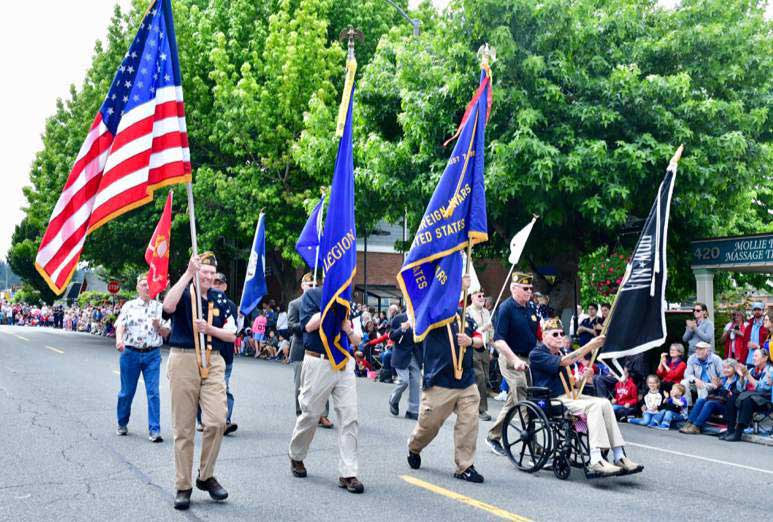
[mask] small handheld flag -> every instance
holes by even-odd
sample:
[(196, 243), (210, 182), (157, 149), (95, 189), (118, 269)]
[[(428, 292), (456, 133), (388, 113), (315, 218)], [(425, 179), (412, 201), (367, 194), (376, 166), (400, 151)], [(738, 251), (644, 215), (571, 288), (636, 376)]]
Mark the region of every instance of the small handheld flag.
[(170, 190), (160, 219), (154, 231), (145, 253), (145, 260), (149, 266), (147, 278), (150, 298), (155, 298), (159, 293), (165, 289), (168, 283), (168, 272), (171, 230), (171, 216), (173, 196), (173, 192)]
[(110, 88), (86, 136), (44, 233), (35, 261), (35, 267), (55, 294), (62, 294), (77, 266), (87, 235), (111, 220), (152, 200), (154, 190), (171, 184), (190, 182), (191, 167), (176, 40), (170, 0), (156, 0), (148, 10), (132, 43), (117, 71)]
[(246, 316), (250, 314), (260, 302), (263, 297), (267, 294), (267, 288), (265, 274), (265, 215), (261, 212), (259, 217), (248, 263), (239, 310), (240, 314)]

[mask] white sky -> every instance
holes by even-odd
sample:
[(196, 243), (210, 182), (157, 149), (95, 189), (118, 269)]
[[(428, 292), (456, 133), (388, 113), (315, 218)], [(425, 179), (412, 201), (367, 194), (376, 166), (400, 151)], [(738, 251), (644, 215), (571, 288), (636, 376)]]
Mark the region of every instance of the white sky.
[(2, 186), (0, 193), (0, 258), (5, 258), (14, 228), (24, 216), (20, 208), (26, 204), (21, 188), (29, 183), (29, 169), (36, 153), (42, 148), (41, 134), (44, 130), (46, 118), (54, 114), (57, 97), (68, 98), (70, 84), (80, 85), (90, 64), (96, 40), (105, 38), (115, 3), (127, 9), (131, 0), (69, 0), (65, 1), (45, 0), (27, 0), (20, 2), (3, 2), (3, 21), (0, 25), (0, 68), (8, 77), (0, 83), (0, 140), (5, 167), (1, 170)]
[[(0, 194), (0, 258), (4, 258), (9, 247), (14, 227), (23, 217), (22, 206), (26, 204), (21, 188), (28, 184), (28, 173), (36, 152), (42, 148), (41, 136), (46, 118), (54, 113), (57, 97), (67, 98), (70, 84), (80, 85), (86, 70), (91, 62), (95, 41), (105, 37), (115, 3), (127, 9), (131, 0), (27, 0), (22, 2), (4, 2), (3, 19), (7, 22), (0, 24), (0, 69), (8, 73), (15, 70), (14, 81), (0, 81), (0, 140), (5, 166), (0, 174), (3, 184)], [(449, 0), (433, 0), (440, 7), (447, 5)], [(673, 5), (677, 0), (661, 0), (664, 5)], [(28, 23), (7, 23), (8, 19)], [(409, 0), (412, 7), (420, 0)]]

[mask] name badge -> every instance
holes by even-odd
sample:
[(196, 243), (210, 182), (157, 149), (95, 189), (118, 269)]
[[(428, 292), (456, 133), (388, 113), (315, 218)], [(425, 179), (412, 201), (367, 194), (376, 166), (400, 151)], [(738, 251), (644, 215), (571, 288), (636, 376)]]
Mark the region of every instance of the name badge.
[(531, 318), (531, 319), (533, 322), (537, 322), (537, 318), (536, 315), (532, 315)]
[(220, 315), (220, 310), (216, 308), (212, 310), (213, 314), (213, 317), (219, 317)]

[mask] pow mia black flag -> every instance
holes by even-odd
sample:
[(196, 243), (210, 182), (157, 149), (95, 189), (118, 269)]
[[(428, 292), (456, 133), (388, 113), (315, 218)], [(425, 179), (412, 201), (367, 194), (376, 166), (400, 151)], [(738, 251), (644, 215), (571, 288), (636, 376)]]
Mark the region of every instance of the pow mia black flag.
[(606, 341), (597, 357), (603, 360), (612, 360), (621, 372), (617, 359), (638, 354), (662, 345), (666, 338), (665, 307), (665, 290), (667, 278), (666, 247), (670, 206), (678, 161), (684, 148), (680, 146), (670, 163), (631, 257), (606, 324), (605, 323)]

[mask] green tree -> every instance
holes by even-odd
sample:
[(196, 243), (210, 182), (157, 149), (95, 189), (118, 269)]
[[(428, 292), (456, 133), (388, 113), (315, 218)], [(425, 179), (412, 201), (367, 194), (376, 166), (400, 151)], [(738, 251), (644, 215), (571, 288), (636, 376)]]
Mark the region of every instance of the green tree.
[[(771, 141), (771, 80), (773, 76), (773, 43), (770, 23), (764, 19), (764, 1), (687, 0), (676, 10), (661, 9), (655, 1), (544, 0), (459, 0), (416, 43), (393, 30), (382, 41), (364, 73), (360, 93), (366, 141), (358, 143), (364, 163), (384, 190), (406, 205), (414, 228), (450, 153), (440, 145), (451, 134), (477, 82), (476, 50), (485, 41), (497, 48), (498, 60), (494, 66), (494, 108), (487, 130), (486, 182), (491, 240), (483, 252), (502, 254), (510, 237), (535, 213), (542, 215), (530, 239), (529, 265), (556, 265), (561, 279), (571, 282), (553, 295), (559, 306), (570, 306), (572, 284), (581, 254), (602, 245), (631, 247), (636, 234), (620, 239), (620, 231), (647, 214), (670, 157), (679, 143), (686, 143), (674, 194), (669, 235), (670, 298), (687, 293), (692, 287), (688, 242), (697, 237), (772, 229), (770, 217)], [(401, 212), (393, 206), (387, 213)]]

